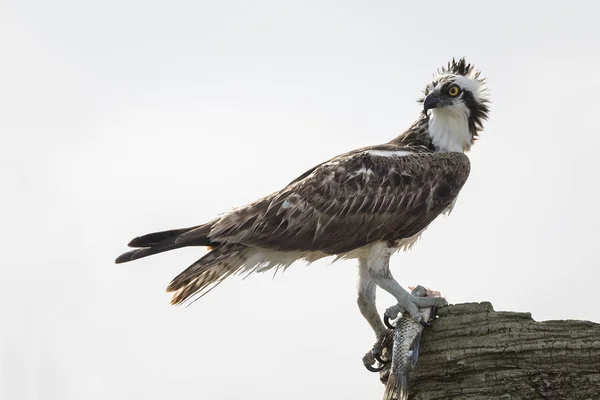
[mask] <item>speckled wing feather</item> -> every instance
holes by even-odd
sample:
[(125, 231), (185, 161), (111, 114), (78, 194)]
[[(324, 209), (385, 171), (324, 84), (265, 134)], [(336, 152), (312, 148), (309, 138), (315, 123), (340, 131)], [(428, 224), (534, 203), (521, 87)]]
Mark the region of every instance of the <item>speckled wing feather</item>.
[[(470, 167), (468, 158), (463, 153), (435, 153), (387, 144), (353, 151), (332, 159), (310, 170), (280, 191), (224, 215), (212, 225), (209, 236), (211, 242), (237, 244), (281, 251), (317, 251), (329, 254), (341, 254), (376, 241), (393, 241), (413, 236), (422, 230), (453, 202), (469, 175)], [(195, 240), (197, 234), (205, 237), (205, 231), (193, 229), (180, 235), (177, 241), (183, 243)]]

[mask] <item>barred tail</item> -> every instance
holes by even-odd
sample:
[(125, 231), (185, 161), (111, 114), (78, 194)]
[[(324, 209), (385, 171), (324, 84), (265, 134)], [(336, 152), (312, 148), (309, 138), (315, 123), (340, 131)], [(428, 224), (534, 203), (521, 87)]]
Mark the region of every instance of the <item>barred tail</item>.
[(171, 304), (181, 304), (195, 295), (201, 297), (210, 291), (228, 277), (240, 271), (244, 266), (246, 259), (245, 254), (246, 246), (235, 244), (226, 244), (217, 246), (210, 252), (195, 262), (171, 281), (167, 288), (167, 292), (173, 292), (173, 296), (171, 300)]

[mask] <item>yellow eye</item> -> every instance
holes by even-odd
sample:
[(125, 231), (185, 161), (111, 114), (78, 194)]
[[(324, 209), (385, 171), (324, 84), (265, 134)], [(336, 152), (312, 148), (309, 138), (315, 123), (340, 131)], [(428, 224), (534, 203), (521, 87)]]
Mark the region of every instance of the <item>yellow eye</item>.
[(454, 85), (455, 86), (450, 87), (448, 91), (448, 94), (452, 97), (456, 97), (460, 92), (460, 91), (459, 87)]

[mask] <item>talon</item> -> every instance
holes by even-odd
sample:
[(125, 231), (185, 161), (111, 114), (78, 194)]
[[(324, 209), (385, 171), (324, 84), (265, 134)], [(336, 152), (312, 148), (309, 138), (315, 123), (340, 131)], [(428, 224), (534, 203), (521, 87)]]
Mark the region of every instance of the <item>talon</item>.
[(384, 316), (383, 321), (387, 328), (388, 327), (390, 329), (394, 329), (397, 327), (391, 324), (389, 316), (385, 315)]
[(364, 365), (367, 370), (371, 372), (381, 372), (385, 367), (385, 365), (381, 365), (380, 367), (375, 367), (365, 362)]
[(377, 348), (373, 348), (371, 351), (372, 354), (375, 359), (381, 364), (382, 364), (382, 367), (389, 363), (390, 362), (389, 360), (385, 360), (381, 357), (381, 353), (380, 349)]
[(394, 320), (400, 316), (402, 316), (405, 311), (405, 307), (404, 309), (399, 303), (395, 305), (388, 308), (384, 313), (384, 322), (386, 326), (390, 329), (394, 329), (397, 327), (391, 324), (391, 320)]

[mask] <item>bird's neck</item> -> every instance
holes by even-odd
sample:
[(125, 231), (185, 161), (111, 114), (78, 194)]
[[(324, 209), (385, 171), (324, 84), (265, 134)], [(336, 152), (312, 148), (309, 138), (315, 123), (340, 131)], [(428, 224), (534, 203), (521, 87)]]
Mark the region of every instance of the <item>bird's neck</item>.
[(434, 146), (443, 152), (463, 152), (468, 151), (472, 143), (473, 139), (469, 129), (469, 122), (468, 113), (461, 110), (454, 110), (450, 108), (433, 109), (428, 120), (428, 130)]
[(389, 143), (403, 146), (425, 148), (429, 151), (436, 152), (463, 152), (468, 151), (472, 144), (473, 138), (470, 132), (468, 116), (461, 112), (456, 112), (446, 109), (432, 110), (430, 115), (421, 115), (410, 128)]

